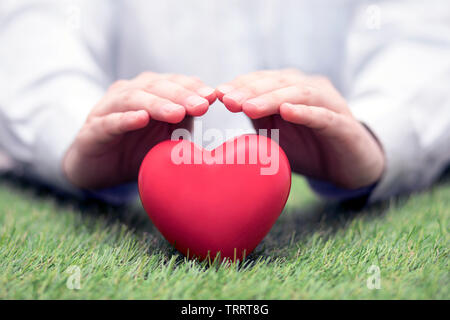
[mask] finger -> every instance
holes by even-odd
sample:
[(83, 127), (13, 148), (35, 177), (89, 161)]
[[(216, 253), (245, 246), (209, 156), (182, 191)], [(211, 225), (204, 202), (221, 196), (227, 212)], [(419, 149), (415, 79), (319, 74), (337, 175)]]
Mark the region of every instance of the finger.
[(234, 112), (238, 112), (242, 111), (242, 104), (249, 99), (251, 99), (261, 95), (299, 82), (298, 76), (290, 74), (281, 72), (276, 75), (262, 77), (250, 82), (248, 82), (234, 90), (224, 95), (222, 100), (224, 104), (230, 111)]
[(292, 68), (286, 68), (288, 69), (274, 70), (262, 70), (239, 76), (232, 81), (218, 86), (216, 90), (216, 94), (219, 100), (223, 102), (223, 97), (228, 93), (239, 88), (244, 86), (249, 83), (265, 77), (293, 77), (299, 78), (300, 77), (305, 77), (304, 73), (296, 69)]
[[(202, 81), (197, 78), (174, 74), (162, 74), (151, 72), (143, 72), (132, 81), (139, 87), (143, 87), (147, 88), (149, 92), (159, 95), (176, 103), (184, 106), (190, 115), (197, 116), (204, 114), (207, 110), (210, 104), (214, 102), (216, 98), (216, 93), (214, 89), (204, 85)], [(184, 98), (184, 102), (182, 97), (178, 100), (174, 100), (172, 96), (180, 96), (179, 91), (184, 88), (186, 93), (189, 92), (189, 96)], [(159, 94), (151, 90), (156, 86), (156, 90), (166, 92), (172, 90), (176, 90), (172, 95), (164, 94)], [(161, 88), (165, 84), (169, 87), (162, 91)], [(176, 89), (174, 85), (179, 85)], [(209, 103), (205, 106), (205, 101)]]
[(104, 113), (121, 112), (131, 111), (146, 110), (152, 119), (153, 119), (170, 123), (179, 123), (185, 117), (186, 111), (184, 107), (169, 100), (138, 89), (133, 89), (120, 93), (119, 97), (114, 97), (111, 110), (104, 111)]
[(190, 90), (189, 90), (178, 84), (168, 80), (159, 80), (148, 84), (144, 86), (144, 90), (150, 93), (171, 101), (176, 104), (184, 106), (188, 114), (194, 116), (200, 116), (204, 114), (208, 109), (209, 105), (209, 101)]
[(233, 80), (224, 84), (221, 85), (216, 88), (216, 94), (221, 102), (224, 96), (224, 95), (244, 85), (249, 82), (252, 82), (266, 75), (268, 75), (273, 73), (273, 71), (269, 71), (265, 70), (266, 71), (259, 71), (239, 76)]
[(89, 140), (102, 144), (109, 143), (115, 140), (123, 134), (143, 128), (147, 125), (150, 119), (148, 113), (144, 110), (140, 110), (138, 111), (131, 111), (120, 113), (112, 113), (105, 116), (95, 118), (91, 123), (89, 133), (91, 136)]
[(286, 103), (323, 106), (323, 105), (327, 105), (327, 102), (332, 103), (332, 101), (328, 101), (327, 96), (326, 98), (320, 89), (308, 86), (299, 85), (295, 86), (291, 86), (275, 90), (245, 101), (242, 106), (243, 112), (247, 114), (250, 118), (255, 119), (279, 113), (279, 108), (281, 104)]
[(201, 80), (197, 78), (184, 75), (174, 74), (168, 74), (166, 75), (162, 75), (162, 78), (171, 81), (180, 85), (185, 88), (198, 94), (202, 97), (208, 100), (209, 104), (212, 104), (216, 99), (216, 94), (215, 89), (205, 85)]
[(339, 114), (323, 107), (309, 106), (299, 104), (295, 105), (288, 103), (283, 103), (280, 107), (280, 116), (286, 121), (297, 124), (302, 125), (315, 130), (320, 131), (323, 133), (331, 133), (336, 132), (344, 127), (342, 124), (342, 115)]

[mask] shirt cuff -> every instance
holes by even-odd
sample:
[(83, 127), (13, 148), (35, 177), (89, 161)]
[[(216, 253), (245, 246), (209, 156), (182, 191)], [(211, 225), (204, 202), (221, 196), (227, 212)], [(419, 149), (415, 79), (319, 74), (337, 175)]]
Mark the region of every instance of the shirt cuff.
[(375, 188), (376, 184), (356, 189), (346, 189), (338, 187), (333, 184), (325, 181), (309, 178), (307, 180), (310, 186), (316, 193), (325, 198), (329, 199), (342, 201), (370, 196), (370, 195)]
[(114, 187), (109, 188), (100, 190), (84, 190), (83, 193), (84, 197), (90, 199), (94, 198), (113, 205), (121, 205), (132, 202), (138, 198), (138, 187), (137, 183), (133, 182), (134, 183), (125, 184)]

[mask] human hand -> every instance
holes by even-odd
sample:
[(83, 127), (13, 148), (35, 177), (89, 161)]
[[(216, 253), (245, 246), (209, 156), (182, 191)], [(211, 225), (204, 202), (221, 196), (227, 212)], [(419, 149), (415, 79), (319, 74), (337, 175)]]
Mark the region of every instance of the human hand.
[(121, 80), (114, 83), (108, 90), (102, 99), (95, 105), (73, 143), (67, 151), (63, 160), (63, 170), (68, 180), (76, 186), (82, 188), (91, 189), (108, 187), (137, 179), (139, 167), (145, 155), (153, 146), (162, 141), (170, 138), (173, 129), (180, 127), (190, 128), (190, 116), (199, 116), (205, 113), (216, 98), (214, 89), (206, 86), (203, 82), (196, 78), (173, 74), (159, 74), (146, 72), (131, 80)]
[(231, 112), (243, 112), (251, 118), (256, 129), (280, 129), (280, 146), (284, 149), (295, 172), (317, 179), (328, 181), (340, 187), (354, 189), (371, 185), (379, 180), (383, 172), (385, 163), (383, 150), (376, 139), (367, 128), (354, 118), (344, 99), (328, 79), (320, 76), (310, 76), (293, 69), (288, 70), (260, 71), (241, 76), (232, 81), (217, 88), (216, 93), (218, 97)]

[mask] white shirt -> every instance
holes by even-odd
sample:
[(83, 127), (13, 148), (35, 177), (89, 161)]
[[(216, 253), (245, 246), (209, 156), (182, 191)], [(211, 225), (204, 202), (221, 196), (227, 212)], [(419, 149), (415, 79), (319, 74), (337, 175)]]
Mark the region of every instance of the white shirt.
[[(450, 8), (446, 0), (420, 1), (296, 0), (203, 1), (89, 0), (1, 0), (0, 5), (0, 147), (25, 174), (56, 187), (74, 193), (78, 192), (64, 177), (61, 168), (62, 158), (91, 109), (115, 79), (134, 77), (142, 71), (171, 72), (196, 76), (212, 87), (242, 74), (262, 69), (297, 68), (305, 72), (327, 75), (346, 98), (355, 116), (369, 127), (380, 141), (386, 154), (387, 166), (383, 177), (371, 194), (371, 201), (429, 186), (450, 162)], [(203, 118), (203, 128), (241, 128), (252, 131), (250, 121), (242, 114), (231, 114), (221, 103), (215, 103)]]

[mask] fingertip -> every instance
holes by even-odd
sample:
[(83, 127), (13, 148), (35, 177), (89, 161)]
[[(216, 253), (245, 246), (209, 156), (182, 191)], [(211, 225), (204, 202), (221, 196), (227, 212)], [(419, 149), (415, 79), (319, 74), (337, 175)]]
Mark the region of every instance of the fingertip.
[(242, 93), (238, 91), (233, 91), (226, 94), (225, 94), (222, 100), (223, 104), (227, 107), (227, 109), (234, 113), (243, 111), (243, 104), (246, 100), (246, 96)]
[(223, 103), (228, 110), (234, 113), (240, 112), (242, 111), (242, 107), (233, 100), (229, 98), (225, 95), (222, 100)]
[(217, 99), (216, 90), (210, 87), (203, 87), (199, 89), (198, 88), (197, 92), (199, 95), (208, 100), (209, 104), (211, 104)]
[(217, 89), (215, 91), (216, 98), (219, 99), (222, 103), (223, 101), (224, 93), (223, 93)]
[(216, 95), (219, 99), (219, 100), (223, 102), (223, 99), (226, 94), (234, 90), (234, 89), (232, 86), (228, 85), (221, 85), (216, 88)]
[(186, 113), (191, 116), (196, 116), (196, 117), (204, 115), (208, 110), (209, 108), (209, 104), (201, 104), (203, 105), (199, 105), (194, 108), (192, 108), (186, 109)]
[(210, 105), (214, 103), (217, 99), (217, 96), (215, 90), (212, 95), (206, 97), (204, 97), (208, 100), (209, 104)]
[(189, 115), (196, 116), (200, 116), (204, 114), (205, 114), (209, 107), (209, 101), (204, 98), (197, 96), (192, 96), (187, 98), (185, 104), (186, 110)]
[(260, 116), (261, 112), (258, 109), (260, 108), (252, 102), (245, 102), (242, 107), (242, 111), (249, 117), (252, 119), (256, 119), (262, 117)]
[(190, 115), (195, 116), (201, 116), (205, 114), (209, 109), (209, 104), (205, 104), (205, 105), (198, 106), (195, 110), (189, 113)]

